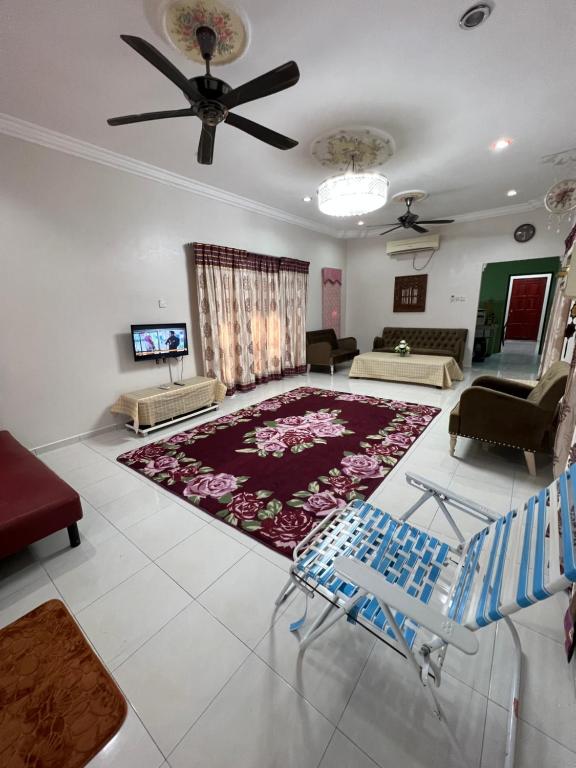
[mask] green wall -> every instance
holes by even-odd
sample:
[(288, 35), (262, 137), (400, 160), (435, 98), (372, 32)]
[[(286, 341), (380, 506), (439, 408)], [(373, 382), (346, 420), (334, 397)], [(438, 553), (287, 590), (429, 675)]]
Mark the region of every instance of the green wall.
[(483, 271), (480, 291), (479, 308), (493, 310), (495, 317), (495, 321), (498, 326), (498, 335), (491, 353), (499, 351), (499, 340), (501, 336), (505, 313), (509, 280), (510, 276), (516, 275), (553, 273), (553, 276), (546, 311), (544, 328), (546, 328), (555, 285), (556, 275), (560, 267), (560, 259), (556, 257), (500, 262), (487, 264)]

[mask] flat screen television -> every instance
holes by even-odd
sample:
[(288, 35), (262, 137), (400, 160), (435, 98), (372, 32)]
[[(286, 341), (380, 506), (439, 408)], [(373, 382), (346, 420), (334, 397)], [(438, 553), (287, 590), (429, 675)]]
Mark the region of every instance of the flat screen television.
[(188, 354), (187, 328), (185, 323), (159, 324), (150, 323), (150, 324), (131, 325), (131, 336), (135, 361), (175, 357), (179, 357)]

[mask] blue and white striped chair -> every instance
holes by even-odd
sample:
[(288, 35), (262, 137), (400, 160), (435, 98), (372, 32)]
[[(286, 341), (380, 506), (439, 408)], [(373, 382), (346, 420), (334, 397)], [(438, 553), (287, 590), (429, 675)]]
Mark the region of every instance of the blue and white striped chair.
[[(423, 492), (418, 501), (398, 519), (365, 502), (355, 501), (324, 519), (295, 549), (289, 579), (276, 601), (278, 605), (297, 587), (310, 596), (318, 593), (329, 603), (300, 639), (300, 652), (343, 616), (353, 624), (359, 624), (402, 653), (418, 676), (435, 716), (443, 723), (463, 765), (467, 763), (428, 681), (441, 685), (441, 669), (450, 644), (470, 655), (478, 651), (476, 631), (503, 618), (514, 642), (513, 682), (509, 708), (505, 768), (513, 768), (519, 700), (522, 648), (510, 615), (567, 588), (576, 578), (576, 521), (574, 501), (576, 494), (576, 468), (572, 468), (520, 507), (502, 516), (418, 476), (406, 475), (407, 483)], [(405, 521), (428, 500), (436, 501), (461, 544), (453, 546)], [(471, 538), (465, 539), (450, 508), (472, 515), (482, 526)], [(303, 628), (306, 615), (290, 627), (294, 631)]]

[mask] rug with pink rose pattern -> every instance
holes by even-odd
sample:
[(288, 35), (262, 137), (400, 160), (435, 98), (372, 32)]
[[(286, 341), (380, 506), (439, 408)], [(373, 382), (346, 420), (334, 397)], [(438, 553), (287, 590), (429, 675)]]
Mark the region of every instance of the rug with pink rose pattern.
[(296, 389), (162, 440), (122, 454), (118, 460), (175, 494), (289, 557), (293, 549), (321, 519), (334, 509), (343, 508), (350, 500), (368, 498), (440, 411), (434, 407), (308, 387)]

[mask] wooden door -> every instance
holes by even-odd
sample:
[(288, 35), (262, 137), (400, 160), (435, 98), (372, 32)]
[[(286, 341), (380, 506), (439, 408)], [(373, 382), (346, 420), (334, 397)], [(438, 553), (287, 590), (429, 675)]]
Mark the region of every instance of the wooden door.
[(505, 335), (505, 340), (518, 340), (537, 341), (538, 333), (544, 302), (547, 281), (547, 277), (528, 277), (526, 278), (513, 280)]

